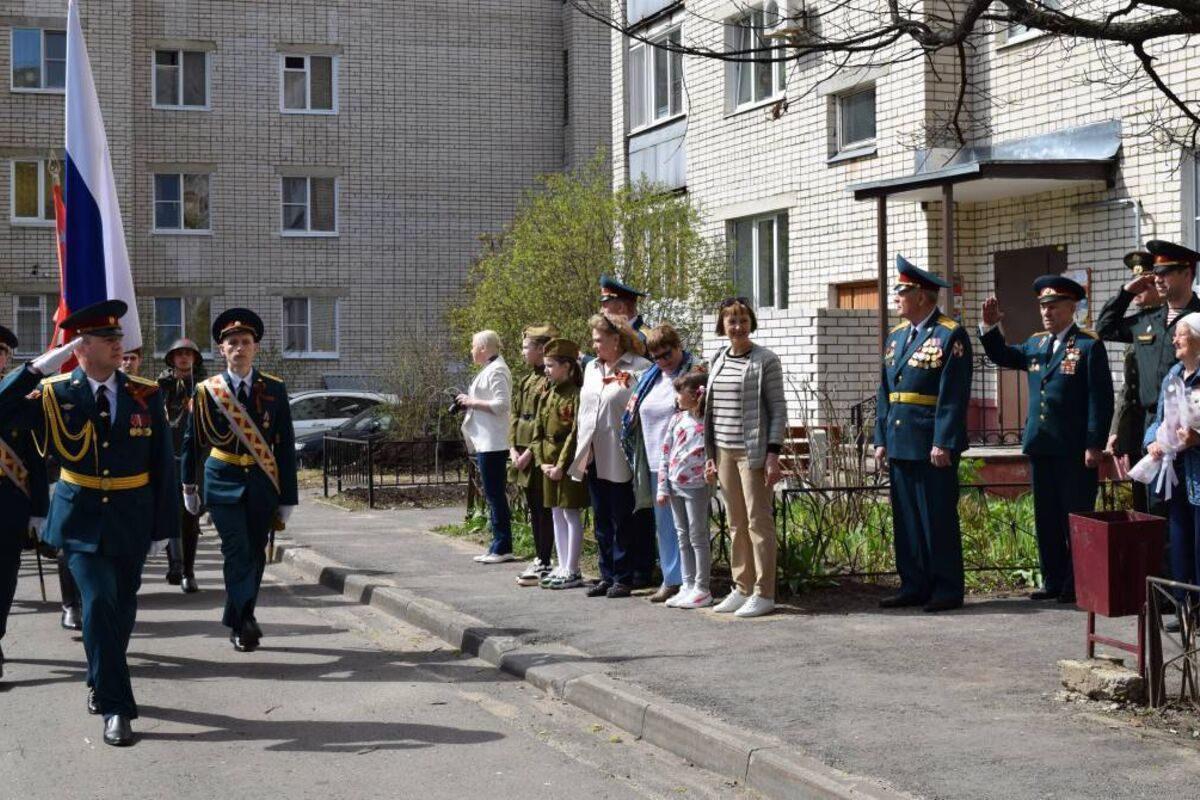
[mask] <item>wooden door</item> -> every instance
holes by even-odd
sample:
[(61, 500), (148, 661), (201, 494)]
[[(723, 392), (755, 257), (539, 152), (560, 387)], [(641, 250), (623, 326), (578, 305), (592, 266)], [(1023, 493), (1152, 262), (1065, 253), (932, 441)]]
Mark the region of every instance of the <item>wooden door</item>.
[[(1002, 326), (1006, 342), (1015, 345), (1025, 341), (1033, 333), (1042, 329), (1038, 307), (1032, 286), (1034, 279), (1045, 274), (1061, 274), (1067, 268), (1067, 250), (1064, 244), (995, 252), (994, 257), (994, 291), (1004, 315)], [(997, 422), (1001, 441), (1019, 441), (1019, 434), (1023, 429), (1028, 407), (1028, 395), (1025, 373), (1013, 370), (1000, 370), (998, 383)]]

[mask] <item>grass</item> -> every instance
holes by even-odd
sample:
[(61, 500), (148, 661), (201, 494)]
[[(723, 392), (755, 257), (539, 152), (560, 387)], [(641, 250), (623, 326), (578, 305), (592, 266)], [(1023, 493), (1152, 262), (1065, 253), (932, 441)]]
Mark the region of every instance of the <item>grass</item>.
[[(437, 533), (472, 542), (486, 548), (492, 539), (487, 507), (480, 503), (466, 518), (463, 523), (437, 526), (433, 530)], [(531, 526), (523, 519), (523, 515), (515, 506), (512, 522), (513, 542), (513, 553), (520, 559), (533, 559), (536, 555)], [(598, 553), (593, 530), (590, 524), (590, 514), (585, 513), (584, 518), (585, 525), (583, 548), (580, 561), (580, 569), (584, 574), (599, 575)]]

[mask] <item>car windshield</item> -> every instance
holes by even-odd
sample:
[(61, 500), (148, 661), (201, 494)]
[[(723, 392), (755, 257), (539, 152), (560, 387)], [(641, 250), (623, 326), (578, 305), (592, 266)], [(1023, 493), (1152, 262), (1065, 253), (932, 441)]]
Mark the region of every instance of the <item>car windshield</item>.
[(387, 431), (391, 426), (392, 420), (390, 415), (372, 407), (357, 415), (345, 424), (345, 429), (361, 432)]

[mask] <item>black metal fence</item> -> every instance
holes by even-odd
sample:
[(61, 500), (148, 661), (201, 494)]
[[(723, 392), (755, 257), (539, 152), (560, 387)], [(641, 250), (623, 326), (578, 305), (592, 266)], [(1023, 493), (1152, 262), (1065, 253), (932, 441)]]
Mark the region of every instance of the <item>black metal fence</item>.
[(368, 506), (375, 507), (377, 491), (382, 489), (458, 485), (470, 485), (470, 462), (463, 441), (435, 439), (398, 441), (379, 436), (355, 437), (327, 433), (324, 438), (323, 461), (324, 495), (339, 494), (348, 490), (366, 490)]

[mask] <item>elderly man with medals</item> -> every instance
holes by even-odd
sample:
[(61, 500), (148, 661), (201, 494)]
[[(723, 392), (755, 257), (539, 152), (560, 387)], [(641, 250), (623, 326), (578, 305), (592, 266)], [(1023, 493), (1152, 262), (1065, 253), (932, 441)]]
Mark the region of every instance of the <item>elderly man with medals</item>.
[[(81, 337), (36, 359), (0, 382), (0, 418), (34, 431), (41, 451), (53, 455), (62, 467), (42, 537), (45, 542), (63, 551), (82, 598), (82, 631), (88, 665), (88, 712), (104, 716), (104, 742), (118, 747), (133, 744), (130, 721), (138, 716), (125, 655), (136, 617), (138, 591), (146, 557), (161, 552), (165, 537), (176, 534), (179, 509), (174, 455), (157, 384), (119, 371), (123, 355), (121, 321), (128, 308), (122, 300), (108, 300), (80, 309), (63, 321), (63, 328), (76, 331)], [(80, 365), (69, 374), (53, 374), (74, 353)]]
[[(261, 318), (251, 310), (235, 307), (220, 314), (213, 324), (212, 334), (228, 369), (198, 384), (193, 400), (191, 419), (184, 435), (180, 465), (183, 476), (194, 476), (203, 448), (212, 447), (204, 463), (203, 497), (221, 541), (226, 601), (222, 623), (231, 629), (230, 641), (237, 652), (250, 652), (258, 648), (263, 634), (256, 618), (257, 599), (266, 562), (266, 550), (272, 530), (281, 530), (298, 502), (293, 426), (286, 386), (281, 379), (255, 369), (252, 364), (264, 331)], [(201, 493), (196, 483), (183, 484), (184, 503), (190, 514), (200, 513)]]

